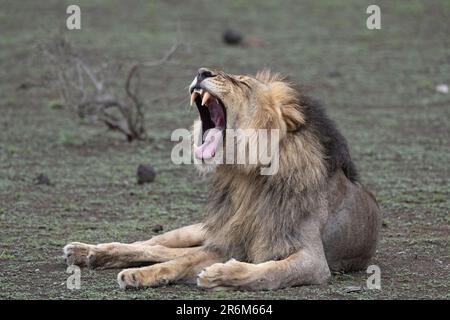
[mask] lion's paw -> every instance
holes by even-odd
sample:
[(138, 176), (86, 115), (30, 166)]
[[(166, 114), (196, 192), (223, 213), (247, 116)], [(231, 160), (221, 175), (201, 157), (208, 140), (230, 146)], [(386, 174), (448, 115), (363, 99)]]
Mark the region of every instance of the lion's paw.
[(200, 287), (208, 289), (222, 289), (234, 286), (239, 286), (244, 282), (251, 277), (250, 273), (251, 269), (254, 265), (242, 262), (236, 261), (234, 258), (225, 263), (217, 263), (210, 266), (206, 268), (198, 275), (197, 284)]
[(169, 274), (167, 269), (158, 265), (149, 266), (149, 267), (125, 269), (118, 274), (117, 280), (120, 288), (123, 289), (133, 288), (154, 287), (161, 286), (165, 285), (169, 283)]
[(89, 259), (92, 254), (92, 250), (93, 246), (91, 245), (78, 242), (73, 242), (66, 245), (63, 249), (63, 257), (68, 265), (76, 265), (81, 267), (89, 265)]
[(125, 269), (118, 274), (117, 279), (120, 288), (124, 290), (128, 288), (138, 288), (143, 286), (142, 276), (139, 273), (137, 269)]

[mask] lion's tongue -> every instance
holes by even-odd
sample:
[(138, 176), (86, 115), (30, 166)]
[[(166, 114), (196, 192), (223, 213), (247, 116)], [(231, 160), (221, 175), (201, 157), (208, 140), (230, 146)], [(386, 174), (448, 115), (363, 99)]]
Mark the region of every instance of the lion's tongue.
[(204, 143), (196, 148), (194, 152), (195, 152), (195, 156), (199, 159), (208, 159), (213, 158), (215, 154), (220, 143), (222, 139), (222, 129), (213, 128), (209, 130), (208, 129), (207, 134)]

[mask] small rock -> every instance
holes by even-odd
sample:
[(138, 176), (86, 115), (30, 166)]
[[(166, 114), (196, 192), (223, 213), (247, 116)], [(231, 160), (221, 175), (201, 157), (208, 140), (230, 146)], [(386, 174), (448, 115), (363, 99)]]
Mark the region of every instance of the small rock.
[(347, 286), (349, 287), (345, 287), (345, 292), (348, 293), (358, 292), (362, 291), (362, 288), (359, 286)]
[(163, 230), (163, 226), (159, 224), (156, 224), (152, 226), (152, 229), (151, 227), (152, 232), (158, 233), (162, 231)]
[(449, 93), (449, 89), (448, 85), (444, 84), (441, 84), (436, 86), (436, 90), (437, 92), (445, 94)]
[(335, 70), (333, 70), (328, 73), (328, 77), (333, 78), (341, 77), (342, 75), (339, 71)]
[(152, 165), (139, 165), (138, 169), (137, 170), (137, 183), (140, 184), (149, 183), (154, 181), (156, 176), (156, 172)]
[(44, 174), (39, 174), (35, 179), (37, 185), (48, 185), (48, 186), (52, 185), (52, 184), (49, 178)]
[(35, 84), (31, 82), (26, 81), (22, 83), (16, 88), (19, 90), (27, 90), (34, 86), (35, 86)]
[(222, 37), (224, 42), (229, 45), (237, 45), (241, 43), (243, 38), (243, 36), (238, 32), (234, 30), (229, 29), (224, 32)]

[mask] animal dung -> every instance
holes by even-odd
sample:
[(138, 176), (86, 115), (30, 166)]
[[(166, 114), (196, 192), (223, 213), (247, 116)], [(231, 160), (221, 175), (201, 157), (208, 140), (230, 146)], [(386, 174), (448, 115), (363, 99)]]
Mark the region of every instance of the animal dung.
[(153, 166), (149, 165), (139, 165), (139, 166), (137, 170), (137, 183), (139, 184), (150, 183), (154, 181), (156, 176), (156, 172)]
[(50, 180), (47, 175), (40, 173), (35, 179), (35, 184), (40, 185), (48, 185), (48, 186), (52, 185), (52, 184)]
[(157, 233), (161, 232), (163, 230), (163, 226), (159, 224), (156, 224), (151, 227), (152, 232)]
[(243, 36), (238, 32), (234, 30), (229, 29), (224, 32), (222, 37), (224, 42), (229, 45), (237, 45), (241, 43), (243, 39)]

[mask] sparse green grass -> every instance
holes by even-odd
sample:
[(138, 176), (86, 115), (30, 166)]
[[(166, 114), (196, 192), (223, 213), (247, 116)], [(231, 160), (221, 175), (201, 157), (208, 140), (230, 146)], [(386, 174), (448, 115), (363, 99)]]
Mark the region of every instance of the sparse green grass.
[[(148, 61), (159, 58), (171, 46), (179, 22), (182, 40), (189, 44), (191, 51), (176, 54), (176, 63), (142, 70), (143, 93), (147, 103), (147, 129), (152, 140), (128, 144), (120, 134), (105, 131), (104, 126), (82, 123), (66, 108), (55, 111), (56, 92), (40, 86), (18, 91), (20, 84), (30, 79), (39, 84), (46, 71), (30, 55), (35, 44), (43, 42), (64, 23), (66, 2), (56, 1), (10, 1), (1, 4), (0, 71), (0, 286), (0, 298), (25, 299), (213, 299), (236, 298), (314, 299), (449, 298), (450, 287), (448, 242), (450, 227), (450, 119), (449, 96), (434, 92), (437, 84), (450, 83), (449, 34), (450, 7), (446, 1), (380, 2), (382, 13), (382, 31), (365, 30), (365, 9), (372, 1), (351, 1), (341, 6), (334, 1), (258, 1), (204, 2), (176, 3), (172, 1), (131, 2), (98, 0), (82, 2), (82, 31), (62, 31), (93, 62), (114, 58), (123, 61)], [(191, 166), (174, 166), (170, 160), (170, 133), (177, 128), (188, 128), (197, 114), (187, 108), (186, 88), (199, 66), (219, 67), (233, 73), (253, 73), (264, 66), (284, 73), (313, 89), (311, 93), (322, 101), (348, 140), (365, 184), (375, 193), (381, 205), (386, 223), (374, 262), (382, 270), (382, 290), (366, 290), (356, 293), (344, 293), (347, 286), (364, 286), (368, 275), (364, 272), (334, 276), (329, 285), (292, 288), (271, 292), (209, 292), (181, 285), (138, 291), (120, 291), (116, 283), (117, 271), (82, 271), (82, 288), (78, 292), (65, 289), (66, 268), (61, 259), (61, 248), (69, 241), (97, 242), (142, 240), (151, 237), (151, 225), (162, 224), (164, 231), (201, 220), (207, 186)], [(247, 36), (259, 37), (265, 44), (264, 48), (227, 47), (221, 43), (221, 33), (228, 25), (238, 28)], [(158, 172), (155, 183), (138, 187), (135, 180), (136, 168), (140, 163), (151, 163)], [(34, 178), (41, 173), (48, 174), (54, 186), (34, 185)], [(339, 71), (339, 77), (329, 77), (330, 71)]]
[(64, 108), (64, 103), (62, 101), (58, 100), (52, 100), (48, 102), (48, 107), (51, 109), (55, 110), (59, 110)]
[(78, 146), (82, 145), (83, 142), (81, 138), (77, 133), (64, 131), (60, 131), (59, 134), (58, 139), (58, 143), (65, 146)]

